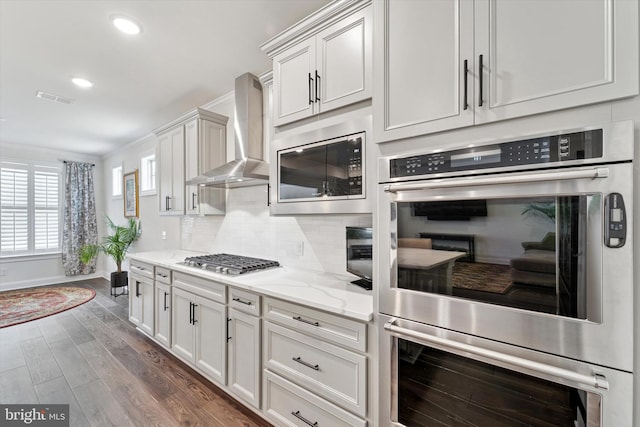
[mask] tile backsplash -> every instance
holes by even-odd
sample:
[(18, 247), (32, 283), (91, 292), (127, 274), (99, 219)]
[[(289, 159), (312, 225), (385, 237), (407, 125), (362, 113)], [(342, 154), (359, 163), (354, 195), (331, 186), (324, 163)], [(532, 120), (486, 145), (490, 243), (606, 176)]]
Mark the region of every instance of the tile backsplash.
[(226, 215), (219, 217), (205, 217), (189, 216), (183, 217), (181, 224), (181, 245), (183, 249), (209, 253), (225, 252), (234, 254), (278, 260), (282, 265), (340, 274), (347, 274), (345, 268), (345, 226), (372, 226), (372, 214), (270, 216), (267, 201), (266, 186), (255, 186), (228, 190)]

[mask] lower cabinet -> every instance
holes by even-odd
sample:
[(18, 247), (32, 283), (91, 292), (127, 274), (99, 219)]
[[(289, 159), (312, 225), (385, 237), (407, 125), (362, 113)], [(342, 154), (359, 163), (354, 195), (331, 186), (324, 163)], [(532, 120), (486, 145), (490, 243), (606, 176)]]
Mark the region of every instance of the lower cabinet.
[(301, 387), (265, 369), (265, 395), (264, 412), (267, 417), (277, 425), (290, 426), (321, 426), (344, 427), (351, 426), (364, 427), (368, 424), (363, 420), (321, 398)]
[(367, 387), (366, 324), (306, 307), (270, 298), (264, 298), (263, 356), (264, 384), (263, 408), (265, 416), (276, 425), (301, 425), (365, 426), (367, 414)]
[(261, 336), (260, 318), (242, 312), (233, 308), (229, 308), (229, 333), (228, 337), (229, 373), (228, 385), (236, 395), (256, 408), (260, 408), (260, 382), (261, 370), (260, 365), (261, 359), (260, 334)]
[(367, 324), (312, 308), (264, 296), (195, 276), (136, 261), (129, 280), (130, 320), (141, 330), (230, 394), (277, 426), (367, 426), (368, 367), (367, 346)]
[(154, 284), (152, 279), (134, 274), (130, 274), (129, 277), (129, 320), (146, 333), (153, 337), (154, 334)]
[(226, 336), (227, 318), (225, 305), (184, 290), (174, 287), (172, 298), (172, 350), (175, 354), (192, 363), (206, 376), (222, 384), (226, 384)]
[(171, 308), (172, 304), (171, 291), (171, 286), (165, 283), (160, 283), (156, 281), (155, 288), (155, 339), (160, 343), (167, 347), (171, 347)]

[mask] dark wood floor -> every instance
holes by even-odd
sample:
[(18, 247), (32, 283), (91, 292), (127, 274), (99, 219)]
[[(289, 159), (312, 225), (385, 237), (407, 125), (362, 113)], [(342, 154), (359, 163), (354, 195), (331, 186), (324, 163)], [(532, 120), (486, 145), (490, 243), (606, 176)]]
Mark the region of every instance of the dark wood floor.
[(270, 426), (265, 421), (238, 403), (141, 333), (128, 321), (128, 297), (109, 297), (109, 282), (101, 278), (67, 284), (95, 289), (97, 295), (92, 301), (65, 312), (23, 324), (0, 329), (0, 402), (4, 404), (63, 403), (70, 404), (70, 426)]

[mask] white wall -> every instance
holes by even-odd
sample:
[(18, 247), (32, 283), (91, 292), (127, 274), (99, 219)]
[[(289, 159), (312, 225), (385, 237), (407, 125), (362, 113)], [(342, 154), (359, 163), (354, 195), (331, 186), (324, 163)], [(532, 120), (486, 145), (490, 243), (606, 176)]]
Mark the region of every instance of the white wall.
[[(47, 255), (10, 257), (0, 259), (0, 290), (13, 289), (50, 284), (73, 280), (80, 280), (99, 275), (85, 276), (70, 278), (65, 276), (60, 253)], [(66, 160), (95, 163), (94, 174), (95, 195), (97, 212), (103, 211), (104, 207), (103, 201), (104, 199), (102, 182), (102, 168), (100, 159), (96, 157), (79, 155), (71, 152), (44, 149), (40, 147), (36, 147), (0, 142), (0, 150), (3, 160), (39, 162), (44, 165), (63, 166), (61, 160)]]

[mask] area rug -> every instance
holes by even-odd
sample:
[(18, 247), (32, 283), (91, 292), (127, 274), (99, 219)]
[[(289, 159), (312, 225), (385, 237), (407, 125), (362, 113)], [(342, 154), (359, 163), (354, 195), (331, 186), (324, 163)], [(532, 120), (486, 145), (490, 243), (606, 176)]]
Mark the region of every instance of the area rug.
[(452, 282), (453, 287), (501, 294), (506, 293), (512, 285), (510, 274), (510, 265), (478, 263), (456, 262), (453, 267)]
[(94, 290), (76, 287), (40, 287), (6, 291), (0, 292), (0, 328), (6, 327), (34, 320), (61, 312), (72, 308), (87, 302), (94, 298), (96, 294)]

